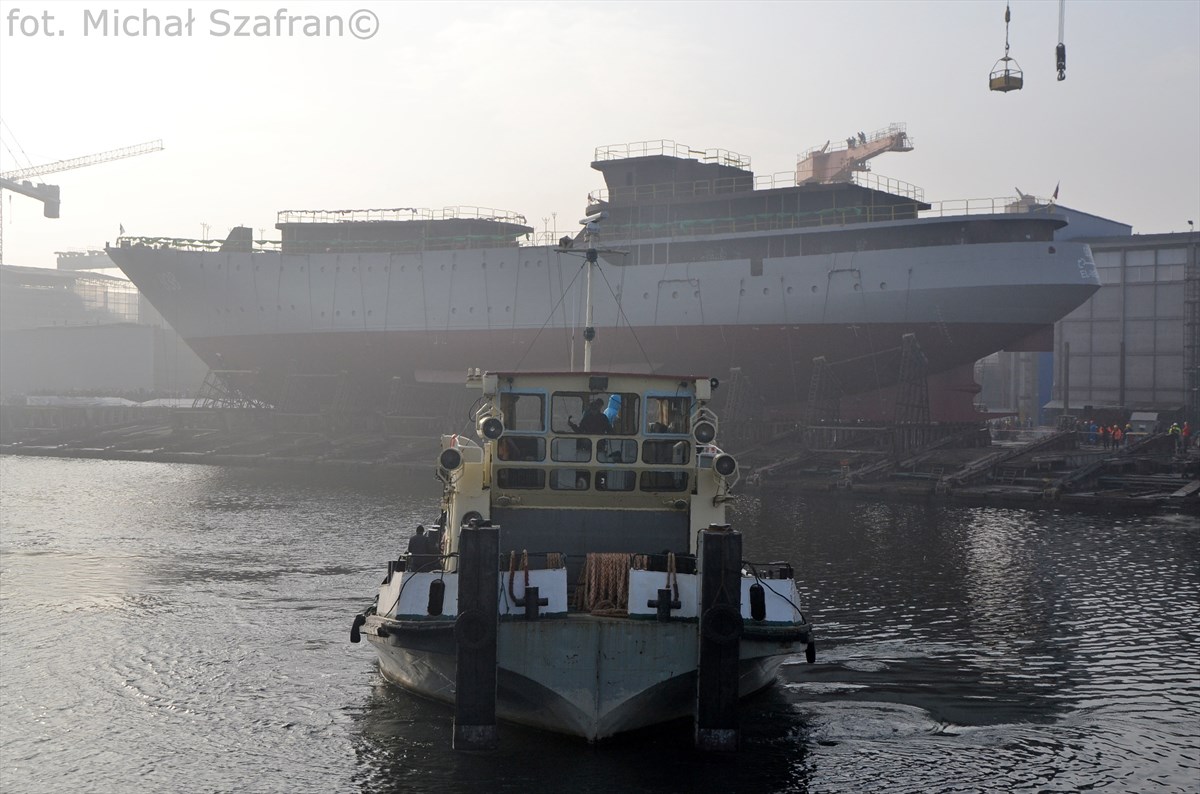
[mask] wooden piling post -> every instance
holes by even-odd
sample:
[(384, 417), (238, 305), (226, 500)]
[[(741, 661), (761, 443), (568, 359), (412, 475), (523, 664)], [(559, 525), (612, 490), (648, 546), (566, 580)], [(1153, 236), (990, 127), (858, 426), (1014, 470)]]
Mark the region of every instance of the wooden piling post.
[(695, 745), (700, 750), (732, 751), (737, 749), (739, 741), (738, 719), (740, 638), (743, 626), (740, 601), (742, 536), (727, 525), (712, 525), (700, 534), (701, 591), (695, 729)]
[(459, 575), (458, 614), (454, 630), (456, 642), (456, 691), (452, 746), (456, 750), (478, 751), (495, 749), (498, 744), (496, 719), (498, 599), (498, 565), (499, 527), (464, 528), (459, 535)]

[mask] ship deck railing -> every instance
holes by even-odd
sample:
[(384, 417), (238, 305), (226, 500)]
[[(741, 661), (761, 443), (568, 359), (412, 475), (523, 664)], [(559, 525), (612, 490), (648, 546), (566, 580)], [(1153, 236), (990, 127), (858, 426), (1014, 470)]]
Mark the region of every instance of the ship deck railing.
[(1016, 212), (1030, 213), (1048, 210), (1045, 206), (1013, 209), (1015, 199), (989, 198), (937, 203), (927, 210), (925, 205), (917, 202), (878, 206), (854, 206), (824, 209), (803, 213), (757, 213), (717, 218), (687, 219), (652, 223), (616, 224), (609, 222), (605, 229), (606, 240), (615, 241), (645, 241), (709, 235), (721, 235), (827, 227), (844, 227), (867, 222), (911, 221), (916, 218), (959, 217), (970, 215), (1010, 214)]
[[(286, 253), (303, 254), (336, 253), (392, 253), (399, 254), (438, 250), (468, 250), (484, 248), (515, 248), (519, 246), (541, 245), (546, 246), (556, 244), (562, 233), (541, 232), (536, 234), (532, 233), (518, 242), (508, 235), (461, 235), (419, 238), (408, 240), (385, 239), (377, 240), (362, 239), (352, 240), (333, 238), (326, 240), (307, 238), (285, 243), (280, 240), (261, 239), (248, 241), (238, 241), (237, 248), (230, 248), (224, 240), (216, 239), (122, 236), (117, 239), (117, 246), (144, 246), (149, 248), (212, 253), (224, 250), (245, 253)], [(244, 247), (249, 243), (249, 251)]]
[[(700, 235), (746, 233), (903, 220), (981, 215), (1046, 213), (1054, 210), (1054, 202), (1026, 197), (990, 197), (946, 200), (934, 203), (927, 208), (919, 201), (889, 205), (839, 207), (804, 213), (762, 213), (725, 217), (638, 224), (606, 224), (605, 237), (611, 240), (687, 237)], [(336, 252), (368, 252), (415, 253), (422, 250), (465, 250), (484, 247), (540, 247), (556, 245), (563, 236), (573, 236), (575, 231), (545, 230), (528, 234), (514, 241), (507, 236), (464, 235), (405, 241), (329, 240), (329, 250)], [(126, 236), (119, 237), (116, 245), (139, 245), (154, 248), (199, 252), (219, 252), (226, 241), (210, 239)], [(252, 252), (280, 252), (284, 249), (281, 240), (263, 240), (251, 241)], [(320, 253), (321, 241), (307, 239), (298, 244), (297, 253)]]
[(1027, 196), (1020, 197), (993, 197), (943, 200), (932, 204), (929, 209), (921, 212), (921, 217), (940, 217), (993, 214), (1030, 214), (1052, 212), (1055, 208), (1055, 204), (1052, 200)]
[[(755, 191), (771, 191), (797, 186), (795, 171), (769, 174), (733, 176), (684, 182), (656, 182), (652, 185), (641, 185), (613, 188), (602, 187), (588, 194), (588, 204), (607, 204), (614, 200), (624, 203), (641, 203), (658, 200), (702, 198)], [(851, 175), (851, 184), (909, 199), (917, 203), (925, 203), (925, 189), (906, 181), (870, 172), (856, 172)], [(1004, 206), (1020, 202), (1017, 198), (959, 199), (958, 205), (967, 201), (973, 205), (985, 200), (992, 206)]]
[[(589, 192), (589, 204), (607, 203), (616, 200), (623, 202), (646, 202), (669, 199), (703, 198), (744, 192), (792, 188), (797, 187), (797, 174), (794, 170), (758, 175), (743, 175), (704, 180), (659, 183), (615, 188), (602, 188)], [(888, 193), (922, 203), (925, 193), (921, 187), (905, 181), (865, 171), (852, 174), (851, 184)]]
[(601, 146), (595, 148), (594, 157), (595, 162), (651, 156), (668, 156), (746, 169), (751, 167), (751, 158), (733, 151), (719, 148), (697, 149), (670, 139), (659, 139)]
[(526, 225), (526, 217), (516, 212), (494, 208), (460, 205), (437, 208), (420, 208), (412, 207), (330, 210), (284, 210), (277, 213), (277, 223), (346, 223), (413, 221), (417, 220), (430, 221), (461, 219), (493, 221)]

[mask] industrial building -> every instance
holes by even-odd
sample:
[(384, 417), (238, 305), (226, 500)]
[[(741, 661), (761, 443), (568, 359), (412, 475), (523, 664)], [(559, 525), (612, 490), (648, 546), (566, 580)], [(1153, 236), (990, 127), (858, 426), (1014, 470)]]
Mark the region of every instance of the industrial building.
[(205, 377), (206, 367), (129, 282), (121, 276), (103, 252), (60, 253), (58, 269), (0, 265), (0, 398), (8, 401), (27, 394), (194, 395)]
[(1059, 358), (1054, 395), (1060, 407), (1065, 403), (1070, 413), (1086, 412), (1089, 406), (1176, 414), (1185, 410), (1190, 417), (1195, 377), (1198, 327), (1196, 322), (1198, 277), (1195, 240), (1188, 232), (1089, 239), (1103, 287), (1090, 300), (1057, 324), (1055, 348)]
[(1086, 419), (1085, 413), (1153, 412), (1171, 419), (1200, 417), (1197, 368), (1200, 364), (1200, 274), (1197, 264), (1197, 239), (1194, 232), (1132, 235), (1131, 227), (1068, 209), (1072, 223), (1063, 231), (1066, 239), (1081, 240), (1090, 244), (1102, 286), (1094, 296), (1055, 325), (1054, 353), (997, 353), (981, 362), (977, 369), (983, 406), (991, 411), (1013, 413), (1023, 423), (1046, 424), (1065, 412)]

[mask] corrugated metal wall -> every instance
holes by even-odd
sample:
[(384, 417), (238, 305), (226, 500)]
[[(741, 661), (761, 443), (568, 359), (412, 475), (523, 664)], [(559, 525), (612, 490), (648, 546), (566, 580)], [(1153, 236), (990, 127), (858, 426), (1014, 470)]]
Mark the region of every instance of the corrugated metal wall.
[[(1130, 237), (1126, 243), (1092, 242), (1093, 253), (1103, 287), (1086, 303), (1056, 325), (1055, 352), (1061, 358), (1066, 342), (1070, 351), (1070, 405), (1077, 409), (1085, 405), (1165, 409), (1179, 408), (1185, 403), (1184, 376), (1185, 265), (1189, 259), (1187, 235), (1155, 235), (1153, 241)], [(1062, 383), (1055, 383), (1055, 399), (1062, 400)], [(1162, 237), (1181, 238), (1166, 241)]]

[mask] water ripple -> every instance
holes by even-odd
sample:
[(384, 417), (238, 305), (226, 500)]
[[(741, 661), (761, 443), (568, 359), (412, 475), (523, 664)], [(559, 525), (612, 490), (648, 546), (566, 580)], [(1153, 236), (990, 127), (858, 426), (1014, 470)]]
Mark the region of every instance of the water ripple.
[(1200, 638), (1200, 522), (1186, 516), (1127, 517), (920, 505), (854, 504), (768, 491), (736, 503), (730, 519), (744, 531), (748, 559), (791, 559), (800, 578), (802, 606), (817, 625), (818, 663), (795, 656), (781, 669), (782, 684), (743, 705), (742, 750), (735, 759), (702, 757), (692, 751), (689, 725), (668, 726), (589, 749), (572, 740), (504, 726), (498, 755), (468, 758), (449, 751), (451, 712), (382, 683), (369, 648), (345, 643), (350, 617), (368, 601), (385, 562), (403, 550), (410, 526), (430, 521), (436, 494), (427, 478), (415, 476), (393, 483), (338, 482), (309, 474), (134, 463), (0, 457), (0, 778), (4, 791), (413, 791), (592, 792), (633, 791), (896, 792), (1034, 790), (1190, 791), (1200, 776), (1200, 678), (1195, 675), (1195, 649)]

